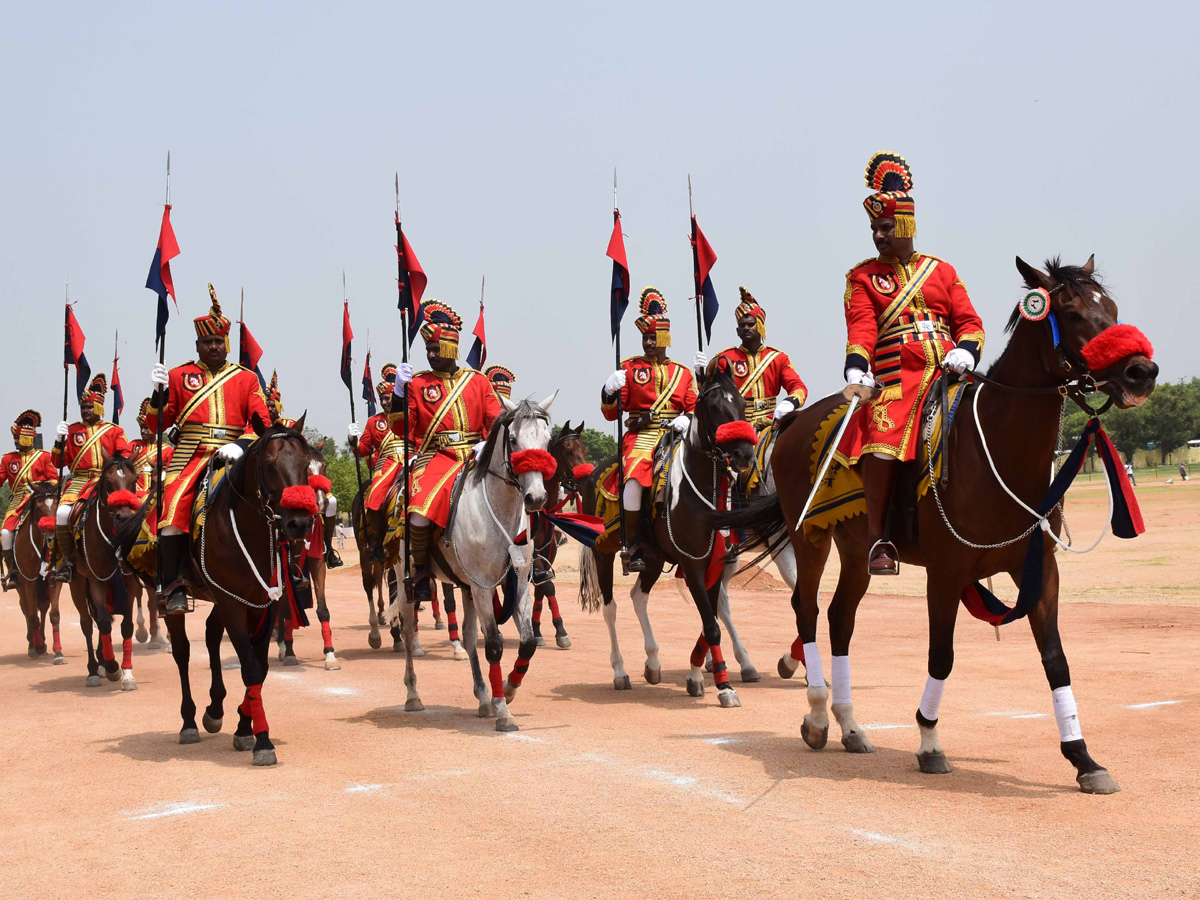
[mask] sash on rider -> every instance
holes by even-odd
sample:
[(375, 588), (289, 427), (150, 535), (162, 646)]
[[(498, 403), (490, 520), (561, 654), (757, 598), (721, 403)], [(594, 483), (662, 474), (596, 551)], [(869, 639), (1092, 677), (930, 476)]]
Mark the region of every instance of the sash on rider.
[(418, 457), (424, 456), (438, 432), (438, 427), (455, 402), (460, 398), (467, 384), (473, 376), (469, 374), (461, 379), (447, 395), (435, 413), (418, 449)]
[(103, 436), (108, 431), (115, 427), (110, 423), (105, 422), (100, 425), (92, 435), (82, 446), (76, 455), (70, 470), (70, 477), (74, 478), (80, 464), (90, 450)]
[(674, 374), (664, 389), (655, 401), (647, 411), (647, 414), (653, 419), (657, 419), (663, 407), (670, 401), (682, 378), (685, 368), (676, 365)]
[(886, 330), (902, 313), (907, 307), (911, 300), (928, 279), (937, 266), (939, 261), (931, 257), (925, 257), (914, 271), (910, 280), (901, 290), (897, 296), (878, 319), (878, 328), (880, 333)]
[(184, 406), (177, 418), (181, 431), (185, 432), (172, 458), (167, 474), (176, 475), (183, 471), (204, 439), (200, 431), (209, 426), (201, 424), (193, 434), (186, 433), (188, 426), (187, 419), (202, 403), (212, 397), (215, 392), (241, 370), (240, 366), (230, 365), (197, 391)]
[(744, 381), (743, 392), (748, 388), (752, 388), (756, 381), (762, 377), (765, 372), (768, 365), (779, 355), (779, 351), (775, 350), (770, 350), (759, 362), (755, 368)]

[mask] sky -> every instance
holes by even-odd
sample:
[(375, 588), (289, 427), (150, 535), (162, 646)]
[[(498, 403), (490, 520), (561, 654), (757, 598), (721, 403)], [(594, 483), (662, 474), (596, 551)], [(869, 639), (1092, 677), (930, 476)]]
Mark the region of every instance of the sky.
[[(207, 312), (210, 280), (233, 319), (244, 288), (246, 321), (263, 348), (265, 374), (278, 367), (285, 408), (328, 434), (345, 434), (350, 402), (338, 375), (343, 270), (347, 279), (357, 377), (369, 342), (374, 367), (402, 356), (395, 284), (394, 177), (398, 173), (405, 231), (430, 280), (426, 295), (452, 304), (472, 329), (484, 275), (489, 359), (516, 370), (515, 396), (560, 394), (553, 415), (601, 428), (598, 391), (615, 364), (607, 326), (614, 169), (633, 286), (659, 286), (671, 307), (675, 358), (689, 360), (696, 346), (686, 178), (693, 180), (695, 215), (719, 258), (712, 273), (721, 308), (709, 354), (735, 343), (732, 312), (744, 284), (767, 310), (768, 342), (788, 352), (814, 397), (841, 388), (845, 338), (842, 297), (847, 269), (874, 253), (863, 208), (865, 163), (876, 150), (902, 153), (913, 167), (919, 249), (950, 261), (964, 280), (989, 332), (984, 363), (1003, 349), (1003, 324), (1021, 292), (1013, 257), (1081, 263), (1093, 252), (1126, 321), (1140, 325), (1153, 342), (1165, 380), (1200, 375), (1194, 341), (1200, 281), (1192, 270), (1200, 234), (1199, 165), (1200, 11), (1195, 4), (813, 4), (620, 3), (600, 4), (217, 3), (8, 4), (0, 33), (0, 324), (6, 375), (0, 397), (5, 422), (30, 405), (44, 412), (48, 442), (62, 411), (62, 304), (67, 280), (93, 371), (108, 371), (117, 330), (128, 427), (149, 387), (156, 297), (144, 287), (163, 209), (166, 153), (172, 154), (171, 215), (182, 252), (172, 265), (179, 304), (167, 330), (168, 364), (194, 358), (192, 318)], [(632, 313), (623, 327), (624, 356), (637, 352)]]

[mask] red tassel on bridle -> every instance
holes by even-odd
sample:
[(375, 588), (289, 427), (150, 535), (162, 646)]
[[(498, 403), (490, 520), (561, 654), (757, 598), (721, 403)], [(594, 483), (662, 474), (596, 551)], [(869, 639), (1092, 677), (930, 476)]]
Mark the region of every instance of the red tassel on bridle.
[(141, 504), (136, 494), (128, 490), (122, 490), (114, 491), (108, 495), (107, 504), (111, 510), (115, 510), (124, 507), (134, 510), (138, 510)]
[(41, 530), (48, 533), (52, 533), (55, 531), (56, 523), (55, 517), (51, 516), (44, 516), (39, 519), (38, 526)]
[(281, 499), (281, 505), (286, 509), (303, 511), (310, 515), (314, 515), (319, 511), (314, 490), (308, 485), (295, 485), (284, 489)]
[(739, 420), (720, 425), (716, 431), (716, 443), (725, 444), (743, 440), (753, 443), (757, 443), (758, 435), (754, 428), (747, 421)]
[(595, 466), (590, 463), (584, 463), (574, 467), (573, 472), (574, 478), (578, 480), (587, 478), (594, 472)]
[(557, 462), (551, 453), (545, 450), (534, 448), (515, 451), (512, 455), (511, 460), (514, 473), (518, 475), (534, 472), (539, 472), (545, 480), (554, 477), (557, 471)]
[(1122, 359), (1135, 355), (1142, 355), (1149, 359), (1153, 357), (1153, 347), (1144, 334), (1135, 326), (1128, 324), (1119, 324), (1103, 330), (1083, 347), (1082, 354), (1086, 363), (1093, 372), (1102, 372)]
[(316, 491), (324, 491), (329, 494), (332, 490), (332, 485), (330, 479), (325, 476), (318, 474), (309, 475), (308, 482), (309, 487)]

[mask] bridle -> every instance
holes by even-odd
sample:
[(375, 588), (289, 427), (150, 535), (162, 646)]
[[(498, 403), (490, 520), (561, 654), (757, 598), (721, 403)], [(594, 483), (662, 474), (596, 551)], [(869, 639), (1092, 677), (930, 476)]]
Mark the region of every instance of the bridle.
[[(100, 576), (91, 560), (88, 549), (86, 521), (88, 510), (86, 509), (81, 517), (84, 524), (80, 542), (85, 562), (93, 576), (102, 583), (112, 581), (121, 570), (122, 562), (120, 549), (107, 535), (100, 518), (100, 510), (102, 506), (106, 507), (110, 491), (109, 486), (102, 475), (96, 491), (89, 503), (94, 509), (94, 518), (97, 533), (114, 554), (114, 566), (108, 576)], [(131, 462), (130, 467), (133, 477), (133, 486), (136, 487), (137, 479), (136, 471)], [(110, 521), (113, 516), (110, 509)]]
[[(558, 465), (558, 470), (555, 475), (560, 487), (568, 497), (579, 493), (580, 489), (572, 468), (567, 465), (564, 459), (560, 458), (556, 454), (555, 458)], [(549, 448), (551, 453), (570, 440), (580, 441), (580, 432), (562, 430), (551, 441)], [(563, 471), (566, 474), (558, 474)]]
[(14, 560), (19, 576), (27, 582), (36, 581), (39, 576), (37, 570), (33, 576), (29, 576), (21, 569), (19, 557), (16, 553), (16, 538), (18, 538), (25, 523), (29, 522), (30, 531), (42, 532), (40, 543), (30, 535), (30, 543), (39, 562), (43, 562), (43, 553), (47, 540), (38, 523), (35, 514), (38, 502), (53, 498), (54, 494), (46, 494), (41, 496), (31, 495), (29, 503), (18, 527), (14, 540)]

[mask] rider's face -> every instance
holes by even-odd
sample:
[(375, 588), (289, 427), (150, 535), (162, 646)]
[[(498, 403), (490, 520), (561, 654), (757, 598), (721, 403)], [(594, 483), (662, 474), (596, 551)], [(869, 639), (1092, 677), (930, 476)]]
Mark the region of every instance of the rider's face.
[(657, 337), (655, 331), (652, 329), (642, 334), (642, 344), (644, 355), (648, 358), (657, 356)]
[(224, 335), (208, 335), (197, 339), (195, 344), (199, 361), (209, 369), (214, 371), (222, 366), (226, 362), (228, 354)]
[(900, 238), (895, 235), (895, 218), (882, 216), (871, 220), (871, 227), (872, 239), (879, 254), (905, 260), (911, 256), (913, 251), (913, 238)]
[(750, 349), (756, 348), (761, 342), (761, 337), (757, 329), (757, 319), (752, 315), (746, 315), (739, 318), (737, 325), (737, 333), (743, 345)]
[(443, 358), (440, 353), (439, 343), (435, 341), (431, 341), (426, 344), (427, 359), (431, 368), (435, 371), (445, 373), (453, 372), (456, 367), (456, 361), (451, 358)]
[(80, 411), (82, 421), (89, 425), (94, 424), (100, 420), (100, 416), (96, 411), (94, 405), (89, 401), (81, 404)]

